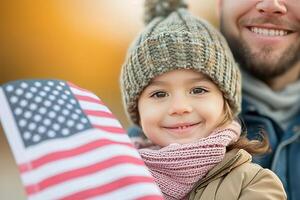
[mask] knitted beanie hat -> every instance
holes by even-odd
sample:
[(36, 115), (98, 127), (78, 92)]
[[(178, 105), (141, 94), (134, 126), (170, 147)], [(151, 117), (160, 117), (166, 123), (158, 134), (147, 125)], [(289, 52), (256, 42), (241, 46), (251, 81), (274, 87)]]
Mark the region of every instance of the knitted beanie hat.
[(185, 8), (187, 7), (183, 0), (145, 0), (145, 22), (148, 24), (129, 48), (126, 60), (122, 67), (120, 80), (123, 103), (128, 116), (134, 124), (139, 125), (138, 100), (143, 90), (150, 84), (152, 79), (167, 72), (178, 69), (190, 69), (204, 74), (210, 78), (219, 88), (223, 93), (233, 111), (234, 117), (240, 112), (241, 104), (241, 78), (239, 69), (225, 40), (221, 34), (214, 27), (204, 20), (195, 17)]

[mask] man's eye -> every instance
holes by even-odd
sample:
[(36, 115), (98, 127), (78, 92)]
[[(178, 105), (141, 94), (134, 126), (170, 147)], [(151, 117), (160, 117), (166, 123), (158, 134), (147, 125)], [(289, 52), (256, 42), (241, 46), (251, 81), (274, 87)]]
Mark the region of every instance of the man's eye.
[(202, 88), (198, 87), (197, 88), (193, 88), (191, 91), (191, 94), (203, 94), (207, 92), (208, 92), (208, 91)]
[(165, 92), (159, 91), (160, 92), (156, 92), (152, 94), (151, 95), (150, 97), (158, 98), (162, 98), (167, 96), (169, 95)]

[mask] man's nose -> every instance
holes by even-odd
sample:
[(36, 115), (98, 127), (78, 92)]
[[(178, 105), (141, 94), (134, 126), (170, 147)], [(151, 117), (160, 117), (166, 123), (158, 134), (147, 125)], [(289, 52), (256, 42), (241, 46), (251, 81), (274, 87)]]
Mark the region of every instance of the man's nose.
[(171, 103), (169, 109), (169, 115), (181, 115), (186, 114), (192, 112), (193, 108), (193, 107), (188, 97), (184, 97), (180, 96), (178, 97), (173, 97), (171, 101)]
[(286, 14), (287, 10), (286, 3), (285, 1), (287, 0), (261, 0), (256, 4), (256, 8), (261, 14), (270, 15), (281, 15)]

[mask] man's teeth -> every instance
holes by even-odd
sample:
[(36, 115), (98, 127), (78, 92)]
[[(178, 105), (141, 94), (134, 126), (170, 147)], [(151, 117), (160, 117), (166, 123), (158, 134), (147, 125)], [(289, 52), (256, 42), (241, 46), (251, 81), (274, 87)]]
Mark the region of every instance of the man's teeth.
[(284, 30), (268, 29), (253, 27), (251, 27), (251, 31), (257, 34), (263, 35), (266, 36), (284, 36), (288, 34), (288, 32)]

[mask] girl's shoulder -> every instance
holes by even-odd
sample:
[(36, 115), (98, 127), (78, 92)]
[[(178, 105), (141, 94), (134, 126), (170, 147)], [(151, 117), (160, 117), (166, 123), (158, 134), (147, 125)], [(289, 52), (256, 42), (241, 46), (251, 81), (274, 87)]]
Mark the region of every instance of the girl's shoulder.
[(282, 184), (278, 177), (271, 170), (263, 168), (259, 165), (252, 163), (250, 154), (243, 150), (233, 150), (227, 153), (222, 163), (218, 166), (204, 178), (205, 180), (199, 181), (198, 183), (190, 195), (190, 199), (202, 199), (229, 200), (240, 199), (247, 200), (250, 196), (254, 199), (267, 199), (271, 197), (276, 200), (283, 200), (287, 198)]
[(250, 198), (257, 199), (278, 199), (282, 200), (287, 199), (287, 197), (282, 183), (276, 174), (272, 171), (268, 169), (264, 168), (257, 164), (251, 162), (247, 162), (240, 165), (231, 170), (226, 176), (224, 176), (221, 184), (224, 186), (222, 191), (220, 186), (220, 191), (217, 193), (221, 194), (232, 187), (236, 189), (236, 193), (239, 193), (239, 197), (236, 199), (241, 199), (246, 200)]

